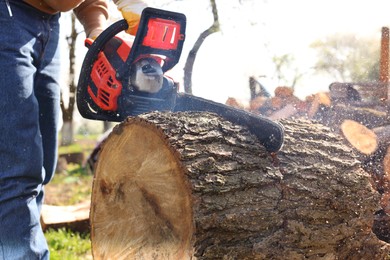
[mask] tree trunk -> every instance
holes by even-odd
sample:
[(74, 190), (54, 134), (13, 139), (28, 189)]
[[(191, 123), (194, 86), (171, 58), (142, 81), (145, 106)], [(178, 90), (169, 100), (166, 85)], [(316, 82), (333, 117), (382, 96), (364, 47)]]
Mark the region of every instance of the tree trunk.
[(73, 143), (73, 113), (75, 105), (75, 95), (76, 89), (75, 80), (75, 71), (76, 43), (77, 37), (79, 33), (76, 30), (76, 26), (75, 15), (71, 13), (71, 34), (67, 37), (69, 50), (69, 92), (68, 107), (66, 107), (64, 102), (62, 92), (60, 98), (61, 100), (60, 105), (61, 107), (63, 123), (64, 123), (62, 130), (62, 136), (61, 145), (65, 146)]
[(64, 146), (71, 145), (73, 142), (73, 121), (72, 119), (70, 120), (63, 120), (63, 125), (61, 131), (61, 145)]
[(107, 132), (108, 131), (112, 128), (113, 123), (108, 121), (103, 121), (103, 133)]
[(213, 24), (207, 29), (200, 34), (197, 40), (194, 45), (190, 51), (185, 64), (184, 69), (184, 87), (185, 93), (192, 94), (192, 77), (193, 69), (196, 57), (197, 54), (201, 46), (206, 38), (210, 35), (220, 30), (219, 24), (218, 11), (215, 0), (210, 0), (211, 8), (212, 6), (213, 20)]
[(286, 133), (284, 146), (278, 155), (267, 153), (265, 149), (246, 128), (231, 123), (209, 113), (150, 113), (134, 118), (129, 118), (116, 127), (102, 145), (95, 172), (93, 187), (91, 211), (91, 230), (92, 250), (95, 259), (278, 259), (383, 259), (390, 251), (388, 245), (377, 239), (371, 230), (375, 212), (379, 204), (379, 194), (371, 187), (369, 175), (361, 169), (351, 150), (329, 129), (321, 125), (306, 121), (283, 121)]

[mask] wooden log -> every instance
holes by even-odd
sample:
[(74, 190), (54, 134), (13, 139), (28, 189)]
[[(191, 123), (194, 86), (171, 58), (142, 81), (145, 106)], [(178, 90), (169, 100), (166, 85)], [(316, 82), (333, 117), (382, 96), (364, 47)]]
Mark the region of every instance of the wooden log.
[(306, 114), (306, 104), (298, 98), (294, 96), (289, 96), (285, 97), (275, 96), (276, 97), (269, 98), (259, 97), (252, 101), (250, 105), (250, 111), (254, 113), (261, 114), (271, 119), (276, 120), (288, 118), (298, 115), (299, 113)]
[(390, 146), (388, 146), (384, 157), (383, 160), (383, 175), (380, 181), (381, 181), (380, 185), (382, 188), (381, 206), (385, 213), (389, 216), (390, 216)]
[(353, 83), (344, 83), (334, 82), (329, 86), (330, 94), (330, 98), (331, 98), (333, 102), (337, 102), (348, 103), (356, 101), (361, 101), (361, 96), (357, 89), (355, 87)]
[(240, 109), (245, 109), (245, 105), (240, 102), (235, 98), (231, 97), (228, 97), (228, 98), (225, 103), (227, 105)]
[(377, 140), (380, 145), (385, 145), (386, 147), (389, 145), (390, 141), (390, 125), (385, 125), (387, 126), (383, 126), (372, 129), (372, 130), (375, 134), (377, 136)]
[(374, 128), (386, 125), (390, 125), (389, 117), (385, 107), (363, 107), (340, 103), (332, 105), (327, 113), (323, 117), (320, 121), (324, 124), (334, 129), (338, 130), (343, 121), (348, 119), (353, 120), (362, 124), (371, 129)]
[(380, 148), (385, 149), (390, 145), (390, 125), (370, 129), (365, 126), (364, 125), (353, 120), (344, 120), (340, 127), (341, 131), (350, 144), (355, 148), (361, 153), (368, 155), (372, 154)]
[(349, 143), (358, 151), (363, 154), (368, 155), (373, 153), (377, 150), (378, 146), (378, 140), (377, 136), (374, 131), (370, 130), (365, 126), (353, 120), (344, 120), (340, 127), (342, 133)]
[(91, 229), (92, 251), (95, 259), (314, 259), (381, 259), (389, 253), (388, 245), (377, 239), (371, 230), (375, 210), (379, 202), (379, 197), (370, 184), (368, 174), (363, 171), (350, 149), (342, 143), (342, 139), (323, 126), (306, 121), (283, 121), (286, 131), (286, 143), (278, 155), (267, 153), (265, 149), (245, 127), (234, 125), (213, 114), (205, 113), (149, 113), (136, 118), (129, 118), (117, 126), (103, 144), (98, 158), (93, 187), (91, 213)]
[(377, 151), (365, 160), (363, 162), (363, 166), (365, 170), (371, 174), (372, 178), (373, 185), (380, 194), (381, 195), (380, 204), (380, 210), (375, 214), (375, 218), (374, 222), (373, 229), (378, 238), (389, 243), (390, 243), (390, 176), (390, 147), (386, 147), (381, 146)]
[(43, 230), (51, 229), (66, 228), (79, 232), (89, 232), (89, 221), (90, 205), (90, 201), (86, 201), (75, 205), (66, 206), (62, 206), (48, 205), (44, 204), (42, 207), (41, 219), (41, 223)]
[(259, 114), (260, 112), (261, 107), (262, 107), (266, 104), (269, 99), (268, 97), (258, 96), (251, 100), (249, 106), (249, 111), (251, 111), (253, 113)]
[(354, 106), (360, 106), (371, 107), (377, 105), (386, 105), (387, 94), (388, 88), (388, 82), (346, 82), (342, 83), (338, 82), (335, 82), (329, 85), (330, 96), (333, 103), (339, 103), (350, 104)]
[(310, 103), (309, 107), (307, 110), (307, 116), (310, 120), (311, 119), (317, 118), (317, 115), (322, 116), (323, 111), (320, 110), (325, 109), (323, 108), (329, 109), (331, 105), (331, 101), (329, 95), (329, 93), (320, 92), (306, 98), (306, 102)]
[(73, 153), (60, 154), (59, 157), (60, 158), (64, 158), (68, 164), (78, 164), (83, 165), (85, 160), (85, 157), (83, 152), (75, 152)]
[(272, 120), (277, 120), (289, 118), (297, 114), (298, 113), (298, 109), (292, 104), (288, 104), (279, 110), (273, 113), (269, 116), (267, 117), (270, 118)]
[(378, 237), (379, 238), (383, 241), (385, 241), (388, 243), (390, 243), (390, 215), (386, 214), (384, 211), (380, 211), (375, 214), (375, 218), (374, 223), (373, 230)]
[(285, 98), (292, 97), (294, 94), (294, 89), (290, 87), (284, 86), (278, 86), (274, 91), (275, 96), (278, 97)]
[[(371, 174), (372, 178), (373, 186), (381, 195), (380, 206), (382, 213), (377, 214), (373, 229), (376, 230), (378, 237), (383, 237), (387, 239), (389, 236), (385, 233), (388, 231), (389, 224), (384, 225), (383, 219), (387, 219), (385, 215), (390, 216), (390, 144), (389, 146), (390, 138), (390, 127), (386, 126), (373, 129), (369, 129), (361, 124), (352, 120), (345, 120), (341, 126), (341, 129), (343, 134), (349, 142), (356, 150), (365, 155), (362, 159), (364, 169)], [(390, 240), (385, 240), (389, 242)]]
[[(359, 159), (362, 161), (364, 169), (371, 174), (376, 190), (382, 193), (385, 185), (386, 167), (390, 167), (390, 154), (387, 156), (389, 144), (385, 136), (388, 132), (387, 127), (382, 127), (373, 129), (369, 129), (365, 126), (353, 120), (345, 120), (341, 125), (341, 132), (351, 146), (360, 154)], [(380, 139), (384, 137), (384, 140)]]

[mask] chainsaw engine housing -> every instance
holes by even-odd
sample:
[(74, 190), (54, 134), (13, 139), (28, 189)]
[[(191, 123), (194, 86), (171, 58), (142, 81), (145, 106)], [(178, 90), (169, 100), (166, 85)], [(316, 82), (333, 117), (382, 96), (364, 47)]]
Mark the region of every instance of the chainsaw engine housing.
[(121, 121), (128, 116), (133, 116), (156, 110), (162, 111), (173, 109), (178, 88), (176, 83), (170, 78), (164, 75), (166, 71), (172, 68), (179, 60), (185, 36), (185, 16), (181, 14), (153, 8), (146, 8), (142, 14), (137, 34), (134, 40), (124, 39), (116, 35), (127, 28), (127, 22), (123, 20), (113, 24), (109, 27), (94, 41), (87, 39), (86, 44), (89, 49), (84, 60), (77, 89), (77, 100), (78, 108), (82, 116), (89, 119), (112, 121)]

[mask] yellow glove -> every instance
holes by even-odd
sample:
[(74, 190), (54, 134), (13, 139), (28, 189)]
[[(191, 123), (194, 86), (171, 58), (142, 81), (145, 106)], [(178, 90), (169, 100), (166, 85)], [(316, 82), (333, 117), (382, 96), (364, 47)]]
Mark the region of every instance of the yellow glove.
[(141, 14), (143, 10), (143, 9), (147, 7), (147, 5), (144, 1), (140, 0), (117, 0), (115, 2), (117, 6), (119, 11), (121, 12), (123, 17), (127, 22), (129, 27), (126, 31), (128, 33), (132, 35), (135, 35), (137, 31), (140, 19)]

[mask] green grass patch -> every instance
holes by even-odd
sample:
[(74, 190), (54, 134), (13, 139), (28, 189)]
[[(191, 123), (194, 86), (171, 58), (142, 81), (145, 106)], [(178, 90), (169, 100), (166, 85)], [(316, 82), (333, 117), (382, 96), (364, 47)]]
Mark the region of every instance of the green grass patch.
[(83, 234), (77, 233), (67, 230), (64, 228), (56, 230), (50, 229), (44, 233), (49, 247), (51, 260), (79, 260), (92, 259), (91, 250), (90, 234)]
[(67, 146), (60, 146), (59, 149), (59, 154), (67, 154), (74, 153), (85, 152), (85, 147), (80, 143), (74, 143), (74, 144)]
[[(52, 205), (73, 205), (86, 200), (90, 200), (90, 197), (92, 189), (92, 183), (93, 177), (91, 172), (83, 165), (70, 163), (66, 165), (66, 169), (56, 173), (50, 183), (46, 187), (46, 198), (45, 203)], [(64, 154), (83, 153), (85, 159), (89, 156), (96, 145), (96, 141), (97, 135), (77, 135), (74, 137), (75, 141), (73, 144), (65, 146), (59, 146), (59, 155)]]
[[(51, 205), (57, 205), (61, 206), (70, 205), (74, 205), (91, 199), (93, 176), (84, 165), (68, 163), (65, 170), (56, 173), (50, 183), (45, 186), (45, 203)], [(68, 229), (63, 228), (56, 230), (50, 229), (44, 232), (50, 251), (51, 260), (92, 260), (90, 234), (81, 234)], [(84, 153), (86, 159), (96, 145), (96, 141), (97, 135), (76, 135), (74, 144), (67, 146), (59, 146), (59, 154)]]
[(82, 136), (78, 137), (76, 135), (75, 140), (73, 144), (65, 146), (60, 146), (59, 149), (59, 154), (79, 153), (80, 152), (87, 153), (92, 151), (95, 147), (97, 142), (96, 143), (97, 136), (95, 136), (82, 139)]
[(93, 175), (90, 174), (86, 169), (86, 168), (76, 164), (70, 164), (67, 172), (63, 173), (56, 173), (54, 177), (50, 183), (45, 188), (46, 193), (46, 197), (45, 202), (51, 205), (73, 205), (90, 199), (92, 190)]

